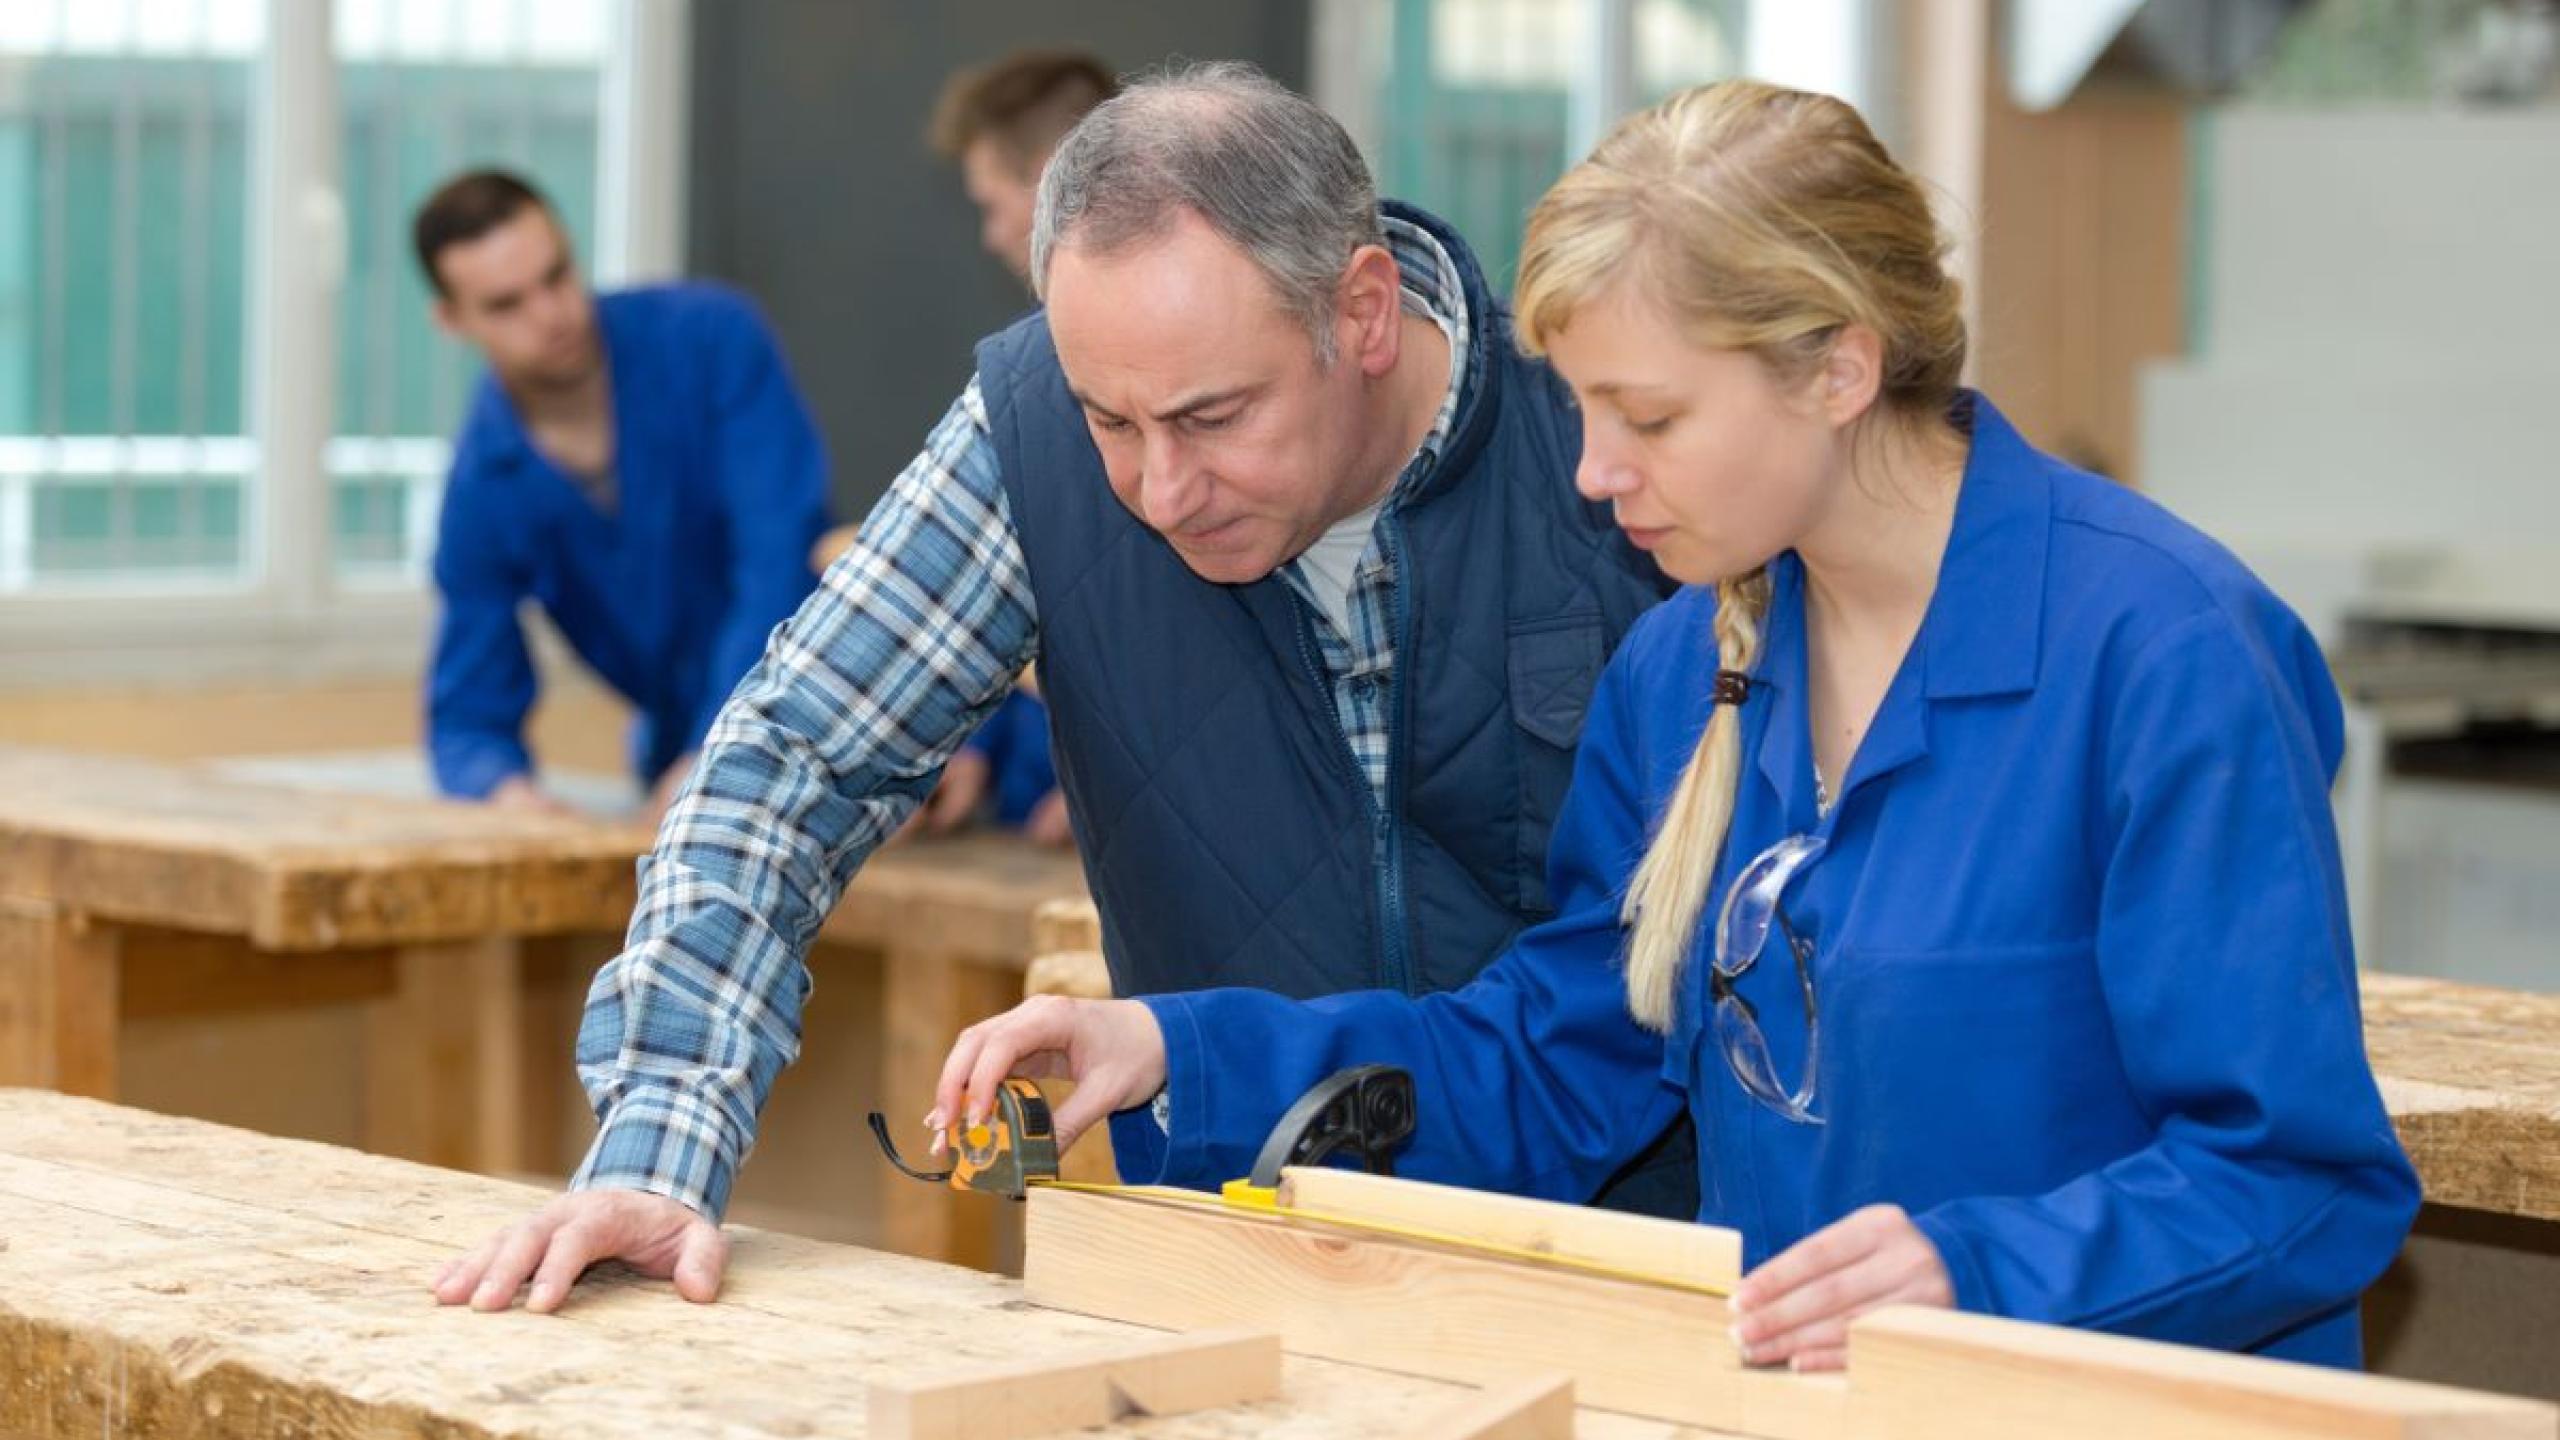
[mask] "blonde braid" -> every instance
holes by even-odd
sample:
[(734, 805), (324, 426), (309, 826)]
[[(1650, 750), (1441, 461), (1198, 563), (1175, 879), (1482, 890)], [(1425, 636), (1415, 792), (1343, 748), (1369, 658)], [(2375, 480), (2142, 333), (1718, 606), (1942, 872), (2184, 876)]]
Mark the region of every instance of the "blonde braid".
[[(1626, 979), (1630, 1012), (1642, 1025), (1661, 1034), (1672, 1027), (1679, 982), (1717, 867), (1731, 818), (1739, 779), (1741, 746), (1739, 707), (1720, 699), (1664, 811), (1651, 844), (1631, 880), (1620, 917), (1630, 930)], [(1715, 626), (1718, 670), (1748, 673), (1757, 659), (1770, 588), (1765, 569), (1718, 584)]]

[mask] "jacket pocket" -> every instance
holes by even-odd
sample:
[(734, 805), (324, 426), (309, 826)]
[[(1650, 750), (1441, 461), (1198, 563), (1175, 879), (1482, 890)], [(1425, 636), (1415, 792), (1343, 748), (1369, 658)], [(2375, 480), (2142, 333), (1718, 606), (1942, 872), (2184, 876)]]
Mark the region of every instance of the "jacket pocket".
[(1544, 918), (1553, 908), (1546, 886), (1546, 860), (1550, 834), (1571, 777), (1573, 751), (1605, 659), (1604, 621), (1596, 614), (1576, 614), (1537, 621), (1533, 627), (1514, 628), (1508, 640), (1507, 679), (1511, 716), (1520, 736), (1516, 745), (1519, 822), (1515, 860), (1521, 910), (1530, 919)]
[(1533, 629), (1515, 629), (1509, 637), (1508, 680), (1513, 721), (1525, 732), (1549, 745), (1569, 751), (1575, 745), (1603, 662), (1603, 621), (1596, 615), (1545, 620)]

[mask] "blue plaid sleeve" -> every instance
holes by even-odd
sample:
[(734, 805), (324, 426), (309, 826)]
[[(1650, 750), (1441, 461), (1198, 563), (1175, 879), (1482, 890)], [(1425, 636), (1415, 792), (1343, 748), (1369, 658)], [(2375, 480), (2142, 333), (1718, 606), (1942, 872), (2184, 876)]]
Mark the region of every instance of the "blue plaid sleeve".
[(774, 1078), (798, 1054), (800, 1010), (810, 987), (805, 949), (857, 868), (920, 804), (949, 756), (994, 708), (1036, 653), (1037, 627), (1025, 561), (1002, 486), (978, 381), (974, 377), (813, 595), (780, 629), (712, 725), (701, 762), (639, 869), (639, 900), (624, 949), (593, 981), (577, 1044), (578, 1068), (601, 1127), (572, 1187), (623, 1187), (670, 1196), (715, 1219), (722, 1213)]

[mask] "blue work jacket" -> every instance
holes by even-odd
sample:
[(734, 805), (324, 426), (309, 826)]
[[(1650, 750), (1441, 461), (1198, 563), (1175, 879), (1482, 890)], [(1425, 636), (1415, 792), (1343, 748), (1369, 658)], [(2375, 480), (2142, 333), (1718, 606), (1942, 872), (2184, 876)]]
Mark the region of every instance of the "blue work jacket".
[[(1412, 1069), (1421, 1126), (1399, 1174), (1577, 1201), (1683, 1106), (1697, 1125), (1703, 1221), (1739, 1229), (1752, 1264), (1869, 1203), (1902, 1205), (1941, 1253), (1963, 1309), (2343, 1365), (2358, 1362), (2357, 1297), (2397, 1254), (2419, 1194), (2367, 1066), (2328, 785), (2341, 754), (2341, 710), (2318, 648), (2297, 618), (2226, 552), (2142, 497), (2038, 454), (1980, 397), (1965, 398), (1970, 454), (1935, 595), (1828, 815), (1817, 814), (1807, 714), (1802, 565), (1782, 555), (1743, 725), (1744, 757), (1732, 828), (1668, 1038), (1637, 1028), (1624, 1010), (1620, 902), (1637, 858), (1710, 714), (1714, 595), (1687, 589), (1639, 622), (1597, 688), (1549, 862), (1559, 909), (1462, 991), (1417, 999), (1366, 991), (1298, 1005), (1239, 989), (1148, 999), (1168, 1042), (1170, 1133), (1136, 1110), (1114, 1120), (1126, 1176), (1203, 1185), (1244, 1173), (1267, 1129), (1305, 1086), (1342, 1065), (1382, 1060)], [(1811, 831), (1828, 847), (1786, 894), (1783, 913), (1809, 942), (1819, 1024), (1818, 1126), (1792, 1122), (1747, 1097), (1703, 1022), (1715, 912), (1737, 870), (1779, 840)], [(1775, 938), (1741, 983), (1790, 1082), (1806, 1053), (1806, 1010), (1794, 966)]]
[(1051, 754), (1047, 709), (1041, 700), (1025, 689), (1011, 689), (995, 711), (963, 745), (986, 759), (990, 768), (990, 790), (997, 824), (1017, 830), (1025, 825), (1040, 802), (1057, 789), (1057, 777)]
[(441, 606), (427, 689), (429, 751), (440, 790), (473, 799), (533, 765), (522, 734), (538, 685), (517, 611), (537, 600), (580, 659), (635, 707), (630, 763), (643, 786), (700, 744), (718, 708), (760, 655), (769, 634), (815, 587), (808, 554), (827, 523), (827, 466), (821, 440), (768, 328), (742, 296), (711, 285), (685, 284), (599, 295), (595, 312), (613, 382), (615, 505), (606, 514), (531, 444), (514, 404), (494, 377), (483, 377), (454, 453), (433, 565)]

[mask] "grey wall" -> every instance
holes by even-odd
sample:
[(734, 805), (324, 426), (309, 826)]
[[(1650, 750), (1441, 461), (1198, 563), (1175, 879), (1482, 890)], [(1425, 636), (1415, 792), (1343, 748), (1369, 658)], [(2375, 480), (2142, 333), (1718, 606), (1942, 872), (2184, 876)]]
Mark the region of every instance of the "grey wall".
[(976, 246), (977, 223), (955, 173), (927, 150), (921, 135), (934, 98), (949, 72), (1024, 45), (1083, 45), (1123, 72), (1147, 68), (1170, 57), (1253, 60), (1288, 85), (1306, 85), (1309, 0), (964, 0), (715, 0), (695, 6), (688, 269), (742, 286), (770, 313), (831, 449), (839, 518), (858, 518), (902, 467), (970, 373), (970, 345), (1029, 305), (1014, 279)]

